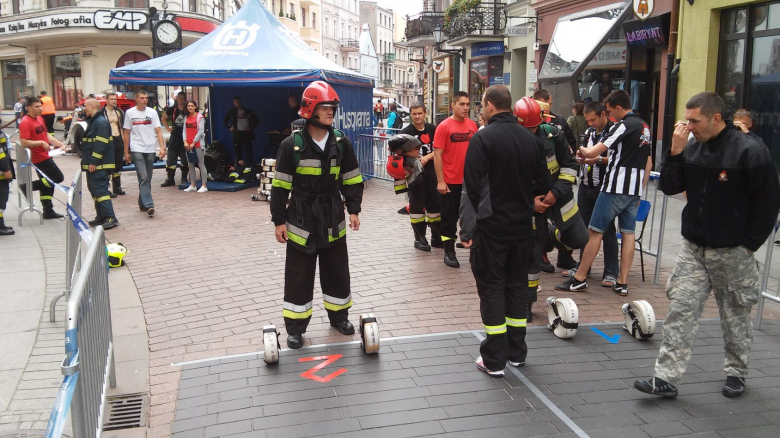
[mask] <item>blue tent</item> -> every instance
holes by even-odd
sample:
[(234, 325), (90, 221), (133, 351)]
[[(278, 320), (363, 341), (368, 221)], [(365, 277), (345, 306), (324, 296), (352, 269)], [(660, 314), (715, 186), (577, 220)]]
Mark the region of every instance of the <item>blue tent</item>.
[(210, 109), (213, 139), (221, 141), (232, 150), (231, 136), (222, 123), (222, 117), (232, 106), (232, 96), (240, 95), (245, 106), (255, 111), (262, 121), (256, 132), (259, 138), (255, 142), (255, 156), (258, 161), (270, 139), (264, 134), (270, 131), (282, 131), (289, 126), (287, 96), (292, 95), (300, 98), (303, 89), (314, 80), (323, 80), (333, 85), (339, 95), (341, 103), (335, 122), (337, 128), (342, 129), (355, 143), (359, 134), (370, 134), (373, 79), (338, 65), (317, 52), (286, 27), (257, 0), (250, 0), (216, 30), (187, 47), (173, 54), (110, 70), (109, 83), (117, 85), (145, 85), (206, 86), (210, 88)]

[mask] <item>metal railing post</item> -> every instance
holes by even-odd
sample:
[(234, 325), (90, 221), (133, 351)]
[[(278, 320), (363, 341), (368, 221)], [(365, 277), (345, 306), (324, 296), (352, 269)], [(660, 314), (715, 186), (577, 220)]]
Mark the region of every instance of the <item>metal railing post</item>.
[(656, 261), (653, 284), (658, 284), (659, 277), (662, 258), (663, 252), (663, 247), (664, 231), (667, 213), (668, 200), (668, 196), (664, 193), (661, 214), (661, 220), (658, 237), (658, 244), (656, 254)]
[(766, 253), (764, 261), (764, 271), (762, 276), (757, 305), (755, 328), (757, 330), (761, 329), (764, 305), (766, 299), (768, 298), (776, 302), (779, 302), (778, 298), (770, 296), (767, 292), (768, 283), (769, 281), (770, 271), (775, 239), (780, 222), (777, 222), (772, 232), (766, 242)]
[[(23, 219), (24, 213), (33, 211), (38, 213), (39, 217), (39, 223), (43, 225), (43, 215), (42, 211), (34, 206), (32, 184), (32, 167), (30, 166), (31, 160), (29, 151), (21, 146), (18, 141), (15, 145), (16, 153), (17, 179), (18, 193), (18, 203), (20, 210), (18, 220), (19, 227), (23, 227)], [(27, 202), (27, 206), (22, 208), (22, 192), (24, 192), (24, 197)]]
[[(68, 297), (72, 288), (72, 283), (75, 276), (80, 267), (81, 239), (72, 220), (70, 214), (66, 214), (66, 250), (65, 288), (62, 292), (52, 299), (49, 308), (49, 312), (50, 322), (56, 322), (55, 308), (58, 301), (64, 297)], [(82, 197), (82, 170), (77, 168), (68, 197), (68, 203), (79, 216), (81, 215)]]

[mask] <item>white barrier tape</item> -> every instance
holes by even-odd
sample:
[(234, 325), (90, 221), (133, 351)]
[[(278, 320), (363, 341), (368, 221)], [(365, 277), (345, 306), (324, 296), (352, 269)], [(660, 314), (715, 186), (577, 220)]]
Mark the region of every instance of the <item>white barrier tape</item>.
[[(46, 438), (60, 438), (62, 433), (72, 400), (79, 374), (77, 371), (75, 374), (66, 376), (64, 378), (56, 399), (55, 404), (51, 412), (45, 435)], [(73, 366), (78, 363), (78, 351), (73, 356), (69, 365)]]
[(88, 223), (82, 218), (80, 216), (70, 204), (67, 204), (66, 209), (68, 215), (73, 225), (84, 242), (88, 245), (90, 244), (93, 236), (93, 234), (89, 227)]
[(60, 184), (55, 182), (36, 166), (31, 162), (21, 165), (22, 168), (29, 166), (31, 166), (41, 175), (58, 189), (67, 194), (69, 193), (70, 187)]

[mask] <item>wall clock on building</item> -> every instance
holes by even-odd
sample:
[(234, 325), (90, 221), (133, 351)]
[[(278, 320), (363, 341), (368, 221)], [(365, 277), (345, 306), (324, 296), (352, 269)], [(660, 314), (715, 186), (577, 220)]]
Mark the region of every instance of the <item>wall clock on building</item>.
[(156, 23), (153, 30), (153, 34), (155, 45), (172, 46), (181, 41), (181, 30), (175, 22), (165, 19), (167, 20), (161, 20)]

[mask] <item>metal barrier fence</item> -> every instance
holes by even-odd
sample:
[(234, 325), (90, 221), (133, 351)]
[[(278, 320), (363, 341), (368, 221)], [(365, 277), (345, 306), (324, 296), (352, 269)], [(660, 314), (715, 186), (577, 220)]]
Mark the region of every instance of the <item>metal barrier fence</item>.
[(780, 291), (776, 290), (776, 296), (769, 293), (768, 285), (770, 277), (770, 271), (773, 253), (775, 239), (780, 225), (780, 221), (779, 219), (766, 242), (766, 252), (764, 262), (764, 270), (761, 281), (757, 306), (755, 326), (756, 330), (760, 330), (762, 322), (765, 299), (780, 304), (780, 296), (777, 295)]
[[(42, 211), (34, 206), (32, 183), (32, 174), (31, 157), (27, 148), (23, 148), (19, 142), (15, 143), (16, 171), (17, 184), (19, 189), (17, 192), (18, 198), (18, 206), (20, 210), (18, 220), (19, 227), (23, 226), (23, 217), (25, 212), (37, 212), (39, 215), (39, 219), (41, 226), (43, 223), (43, 216)], [(24, 197), (26, 207), (23, 207), (22, 200)]]
[(356, 147), (356, 153), (360, 168), (361, 173), (368, 179), (374, 178), (382, 180), (392, 181), (393, 179), (387, 173), (386, 169), (387, 161), (387, 157), (389, 153), (387, 143), (390, 137), (381, 135), (360, 135)]
[[(74, 223), (71, 214), (66, 214), (66, 234), (65, 232), (66, 249), (65, 289), (51, 301), (49, 310), (50, 322), (56, 322), (55, 307), (60, 298), (69, 297), (72, 287), (73, 282), (80, 268), (81, 243), (81, 239)], [(73, 211), (80, 216), (82, 208), (82, 170), (77, 168), (68, 196), (68, 205), (72, 207)]]
[[(67, 302), (66, 336), (65, 340), (66, 356), (62, 366), (63, 375), (70, 375), (77, 371), (79, 375), (71, 404), (71, 415), (73, 436), (81, 438), (96, 438), (101, 437), (108, 385), (113, 388), (116, 384), (108, 278), (108, 265), (103, 226), (97, 226), (86, 253), (84, 268), (80, 271)], [(76, 353), (79, 361), (74, 366), (68, 366)]]

